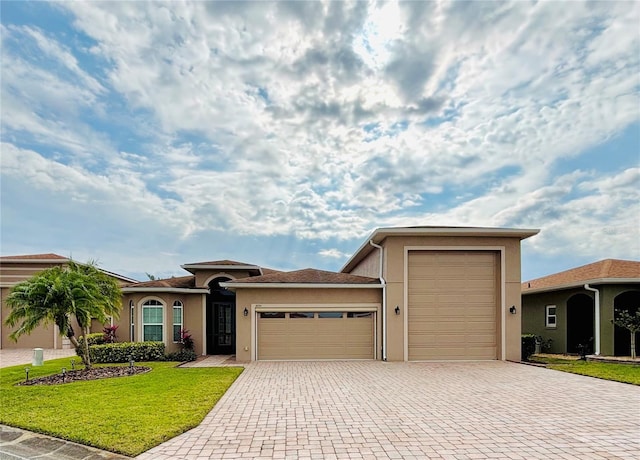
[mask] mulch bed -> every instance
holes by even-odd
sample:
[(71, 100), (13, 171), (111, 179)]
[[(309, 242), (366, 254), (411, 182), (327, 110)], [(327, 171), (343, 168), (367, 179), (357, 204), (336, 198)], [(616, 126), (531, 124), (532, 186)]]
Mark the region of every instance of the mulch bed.
[(49, 376), (31, 379), (27, 382), (23, 381), (17, 385), (55, 385), (74, 382), (75, 381), (85, 381), (110, 378), (129, 376), (149, 372), (152, 368), (141, 366), (135, 366), (131, 368), (128, 366), (111, 366), (107, 367), (97, 367), (87, 370), (87, 369), (66, 371), (64, 378), (61, 372)]

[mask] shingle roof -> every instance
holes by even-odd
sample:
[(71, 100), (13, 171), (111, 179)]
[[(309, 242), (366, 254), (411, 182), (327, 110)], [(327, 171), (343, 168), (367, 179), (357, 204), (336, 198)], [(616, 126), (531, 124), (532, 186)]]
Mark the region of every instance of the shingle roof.
[(189, 276), (178, 277), (174, 277), (166, 279), (154, 280), (147, 281), (130, 284), (124, 287), (146, 288), (150, 287), (161, 288), (165, 287), (168, 288), (195, 288), (195, 275), (187, 275)]
[(0, 261), (3, 260), (68, 260), (68, 258), (52, 253), (47, 253), (43, 254), (30, 254), (24, 255), (2, 256), (0, 257)]
[(237, 266), (235, 265), (244, 266), (255, 266), (254, 264), (250, 264), (242, 262), (235, 261), (229, 260), (220, 260), (216, 261), (211, 261), (197, 262), (185, 264), (186, 265), (199, 265), (228, 266)]
[(636, 261), (613, 259), (607, 259), (582, 266), (522, 283), (522, 293), (535, 290), (546, 290), (563, 287), (569, 287), (605, 279), (637, 279), (640, 283), (640, 262)]
[(309, 268), (300, 270), (287, 272), (278, 272), (265, 275), (235, 280), (228, 283), (234, 285), (261, 283), (288, 284), (379, 284), (379, 280), (376, 278), (333, 272)]

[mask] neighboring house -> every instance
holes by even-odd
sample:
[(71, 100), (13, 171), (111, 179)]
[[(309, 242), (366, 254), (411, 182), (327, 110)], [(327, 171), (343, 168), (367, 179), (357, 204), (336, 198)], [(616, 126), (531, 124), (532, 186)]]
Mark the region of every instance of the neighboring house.
[(192, 275), (123, 286), (123, 311), (119, 325), (119, 340), (162, 340), (169, 351), (179, 348), (180, 330), (187, 329), (193, 335), (197, 354), (236, 354), (238, 361), (293, 359), (372, 359), (398, 361), (443, 360), (520, 360), (521, 311), (520, 282), (520, 241), (536, 234), (537, 230), (441, 227), (406, 227), (376, 229), (338, 273), (312, 269), (281, 272), (250, 264), (227, 260), (193, 263), (181, 266)]
[[(8, 337), (13, 331), (4, 322), (9, 313), (9, 309), (5, 304), (5, 299), (14, 285), (31, 277), (35, 274), (46, 269), (64, 265), (71, 260), (67, 258), (56, 254), (37, 254), (0, 257), (0, 296), (1, 300), (0, 319), (1, 324), (0, 331), (0, 349), (32, 348), (36, 347), (47, 348), (71, 348), (69, 340), (60, 336), (55, 325), (41, 326), (35, 329), (31, 334), (21, 336), (16, 343)], [(120, 285), (130, 284), (136, 280), (103, 270), (103, 272), (116, 279)], [(98, 331), (102, 330), (100, 325), (95, 325)], [(76, 333), (80, 333), (76, 324)]]
[[(630, 335), (628, 330), (613, 325), (614, 309), (625, 309), (633, 313), (640, 307), (640, 262), (624, 260), (608, 259), (522, 283), (522, 301), (523, 305), (522, 324), (523, 333), (529, 333), (541, 336), (545, 339), (552, 339), (550, 353), (578, 353), (581, 344), (588, 346), (588, 352), (608, 356), (630, 356)], [(636, 341), (638, 355), (640, 355), (640, 341)]]

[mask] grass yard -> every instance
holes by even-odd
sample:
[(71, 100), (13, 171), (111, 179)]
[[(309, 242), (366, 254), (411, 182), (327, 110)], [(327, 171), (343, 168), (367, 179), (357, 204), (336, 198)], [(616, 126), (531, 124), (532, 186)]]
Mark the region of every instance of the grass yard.
[(640, 385), (640, 366), (631, 364), (621, 364), (594, 362), (590, 362), (574, 359), (569, 359), (547, 356), (534, 355), (530, 357), (530, 361), (546, 364), (546, 368), (567, 372), (630, 384)]
[[(244, 369), (237, 367), (205, 368), (175, 368), (177, 363), (164, 362), (136, 363), (149, 367), (153, 370), (145, 374), (101, 380), (85, 381), (59, 385), (14, 386), (25, 379), (24, 365), (0, 369), (0, 423), (42, 433), (130, 456), (135, 456), (165, 441), (198, 425)], [(71, 368), (69, 357), (45, 362), (43, 367), (30, 367), (30, 379), (60, 372), (62, 367)]]

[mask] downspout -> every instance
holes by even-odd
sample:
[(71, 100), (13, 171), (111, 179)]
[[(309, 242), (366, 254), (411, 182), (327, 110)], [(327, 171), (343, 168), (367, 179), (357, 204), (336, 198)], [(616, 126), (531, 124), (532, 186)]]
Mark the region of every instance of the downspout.
[(386, 289), (387, 285), (385, 280), (383, 277), (383, 250), (382, 246), (374, 243), (372, 239), (368, 242), (372, 246), (380, 250), (379, 278), (382, 285), (382, 353), (382, 360), (387, 362), (387, 317), (386, 306), (387, 302), (386, 297)]
[(595, 355), (600, 355), (600, 301), (599, 290), (595, 288), (590, 287), (589, 284), (585, 284), (584, 289), (595, 293)]

